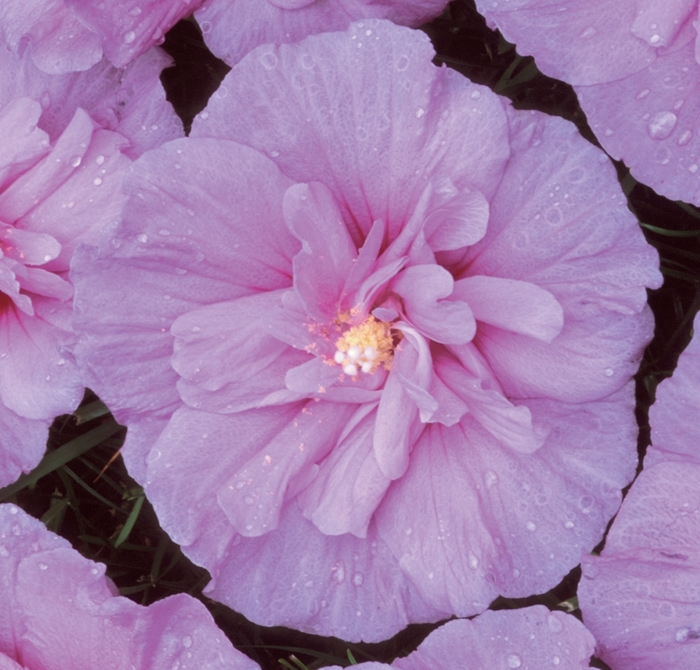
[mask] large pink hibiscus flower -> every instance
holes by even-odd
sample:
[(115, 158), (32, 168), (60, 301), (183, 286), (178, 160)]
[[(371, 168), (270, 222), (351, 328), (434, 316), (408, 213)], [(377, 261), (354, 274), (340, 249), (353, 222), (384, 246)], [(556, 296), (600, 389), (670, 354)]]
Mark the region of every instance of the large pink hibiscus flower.
[(604, 0), (593, 3), (574, 0), (502, 0), (486, 3), (478, 9), (509, 40), (515, 43), (520, 53), (533, 55), (543, 72), (572, 84), (596, 136), (611, 156), (624, 161), (637, 179), (648, 184), (663, 195), (700, 205), (700, 89), (697, 84), (700, 74), (697, 0)]
[(212, 52), (230, 65), (237, 63), (242, 57), (254, 48), (265, 43), (288, 43), (297, 41), (312, 34), (346, 29), (353, 20), (375, 18), (385, 18), (401, 25), (416, 27), (439, 15), (448, 4), (448, 0), (207, 0), (195, 14), (207, 45)]
[(108, 0), (23, 0), (19, 2), (5, 2), (0, 7), (0, 39), (16, 54), (27, 52), (37, 67), (47, 73), (56, 74), (87, 70), (102, 60), (103, 54), (115, 67), (124, 67), (157, 43), (161, 43), (167, 30), (182, 18), (192, 13), (203, 0), (122, 0), (115, 2)]
[(104, 576), (105, 566), (86, 559), (72, 549), (67, 541), (49, 532), (43, 524), (13, 505), (0, 505), (0, 667), (9, 670), (58, 670), (89, 668), (171, 670), (175, 668), (205, 668), (213, 670), (255, 670), (258, 665), (233, 648), (201, 603), (186, 594), (178, 594), (144, 607), (118, 595), (113, 583)]
[(498, 593), (522, 597), (551, 588), (598, 542), (635, 468), (635, 432), (631, 378), (652, 328), (644, 287), (660, 285), (656, 254), (645, 242), (621, 195), (611, 164), (564, 120), (512, 110), (506, 100), (431, 62), (433, 52), (425, 35), (381, 21), (354, 23), (348, 32), (317, 35), (295, 45), (260, 47), (234, 67), (193, 125), (192, 136), (143, 155), (124, 184), (130, 199), (112, 240), (78, 253), (71, 273), (76, 283), (76, 326), (82, 333), (77, 353), (89, 384), (130, 428), (123, 451), (131, 472), (146, 488), (164, 527), (191, 558), (211, 571), (210, 593), (261, 624), (282, 624), (348, 639), (384, 640), (410, 622), (481, 612)]
[(0, 487), (8, 484), (35, 467), (45, 450), (48, 426), (55, 416), (74, 410), (83, 395), (83, 385), (71, 354), (74, 338), (70, 324), (73, 289), (67, 277), (72, 252), (79, 243), (97, 243), (101, 229), (117, 219), (125, 198), (120, 192), (121, 180), (133, 157), (183, 133), (157, 79), (168, 57), (153, 52), (135, 61), (127, 71), (118, 71), (103, 62), (83, 73), (49, 76), (37, 70), (28, 58), (19, 59), (5, 49), (0, 50), (0, 290)]
[(634, 484), (613, 524), (601, 557), (588, 556), (583, 563), (584, 576), (578, 592), (586, 623), (598, 641), (600, 656), (615, 670), (650, 670), (660, 668), (694, 670), (700, 657), (700, 486), (700, 435), (697, 418), (700, 407), (700, 318), (695, 318), (695, 338), (681, 356), (673, 377), (660, 383), (656, 403), (650, 410), (653, 446), (645, 458), (645, 469)]

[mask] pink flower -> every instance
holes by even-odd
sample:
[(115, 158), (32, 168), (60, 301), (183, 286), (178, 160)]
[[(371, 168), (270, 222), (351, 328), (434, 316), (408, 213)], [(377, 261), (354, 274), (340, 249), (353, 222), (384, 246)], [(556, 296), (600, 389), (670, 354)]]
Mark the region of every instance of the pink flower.
[(573, 84), (594, 133), (611, 156), (626, 163), (635, 177), (669, 198), (700, 204), (700, 140), (698, 121), (700, 94), (697, 82), (700, 76), (697, 0), (644, 0), (638, 3), (606, 0), (590, 3), (567, 0), (553, 4), (548, 0), (503, 0), (478, 7), (492, 26), (498, 28), (508, 40), (515, 43), (520, 53), (534, 56), (541, 71)]
[(194, 124), (191, 136), (143, 155), (124, 184), (130, 199), (112, 242), (78, 252), (71, 274), (76, 284), (76, 326), (82, 334), (77, 352), (88, 383), (129, 427), (123, 453), (132, 474), (143, 483), (164, 527), (194, 561), (211, 571), (210, 594), (260, 623), (285, 625), (348, 639), (385, 640), (408, 623), (481, 613), (498, 593), (520, 597), (551, 588), (598, 542), (634, 471), (636, 437), (631, 378), (652, 328), (644, 287), (660, 285), (655, 251), (644, 242), (605, 157), (560, 119), (512, 110), (506, 101), (450, 70), (433, 67), (431, 47), (425, 35), (380, 20), (353, 24), (348, 32), (313, 36), (295, 45), (261, 47), (235, 66)]
[(117, 595), (117, 589), (104, 574), (105, 566), (88, 560), (72, 549), (67, 541), (49, 532), (42, 523), (10, 504), (0, 505), (0, 667), (10, 670), (60, 670), (90, 668), (170, 670), (175, 667), (235, 670), (255, 670), (258, 665), (233, 648), (201, 603), (186, 594), (172, 596), (145, 607)]
[(161, 43), (166, 31), (182, 18), (192, 13), (202, 0), (123, 0), (116, 2), (105, 0), (24, 0), (5, 4), (0, 10), (0, 40), (18, 55), (28, 50), (36, 66), (45, 72), (55, 74), (87, 70), (102, 60), (103, 54), (115, 67), (124, 67), (157, 43)]
[[(83, 386), (72, 356), (74, 337), (70, 323), (73, 289), (67, 275), (72, 252), (79, 243), (97, 243), (101, 228), (117, 219), (125, 198), (120, 191), (122, 178), (132, 159), (146, 149), (183, 134), (156, 80), (164, 63), (163, 56), (155, 53), (136, 60), (128, 70), (119, 72), (103, 63), (84, 73), (50, 76), (36, 70), (32, 63), (3, 49), (0, 53), (0, 274), (0, 487), (8, 484), (37, 465), (44, 452), (48, 426), (55, 416), (73, 411), (83, 396)], [(134, 98), (145, 89), (149, 92), (140, 101)], [(154, 120), (162, 124), (160, 130), (152, 130)], [(146, 131), (140, 129), (144, 121), (151, 124)]]
[(201, 28), (206, 44), (213, 53), (230, 65), (234, 65), (246, 54), (254, 48), (266, 43), (288, 43), (298, 41), (309, 35), (346, 29), (352, 21), (373, 18), (383, 18), (405, 26), (416, 27), (438, 16), (448, 4), (448, 0), (206, 0), (195, 16)]
[[(357, 664), (357, 670), (382, 670), (389, 668), (404, 670), (464, 670), (490, 670), (497, 668), (536, 670), (553, 667), (563, 670), (582, 670), (590, 667), (588, 663), (594, 647), (593, 637), (576, 618), (561, 612), (551, 612), (539, 605), (518, 610), (504, 611), (489, 611), (471, 620), (453, 620), (433, 632), (408, 657), (396, 659), (391, 665), (371, 662)], [(339, 666), (333, 666), (330, 670), (339, 670)]]
[[(613, 524), (601, 557), (589, 556), (583, 560), (583, 577), (579, 590), (579, 597), (586, 624), (596, 637), (601, 658), (614, 670), (649, 670), (663, 668), (690, 670), (696, 669), (700, 651), (700, 466), (700, 436), (696, 420), (700, 409), (700, 339), (696, 336), (680, 358), (674, 376), (659, 385), (656, 404), (649, 410), (653, 444), (645, 459), (645, 469), (634, 483)], [(695, 333), (700, 326), (700, 318), (695, 318)]]

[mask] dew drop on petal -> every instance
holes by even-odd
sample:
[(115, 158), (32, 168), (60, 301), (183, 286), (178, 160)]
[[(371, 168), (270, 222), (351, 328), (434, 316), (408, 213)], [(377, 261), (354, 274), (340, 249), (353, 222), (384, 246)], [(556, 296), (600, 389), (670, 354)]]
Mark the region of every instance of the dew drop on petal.
[(675, 633), (675, 640), (680, 643), (684, 642), (689, 638), (690, 628), (685, 627), (678, 629)]
[(253, 505), (254, 501), (254, 500), (251, 496), (247, 496), (244, 498), (244, 502), (248, 505)]
[(129, 31), (123, 35), (123, 42), (126, 44), (130, 44), (134, 42), (136, 38), (136, 35), (134, 31)]
[(189, 636), (185, 636), (182, 641), (183, 646), (187, 648), (191, 647), (193, 642), (192, 638)]
[(484, 480), (486, 485), (489, 489), (498, 483), (498, 476), (494, 471), (488, 470), (484, 475)]
[(648, 133), (651, 138), (657, 140), (664, 140), (671, 134), (677, 122), (677, 117), (673, 112), (667, 111), (661, 111), (652, 116), (648, 124)]
[(353, 577), (353, 584), (356, 586), (361, 586), (363, 583), (363, 579), (364, 581), (363, 575), (360, 573), (356, 573)]
[(75, 168), (76, 168), (81, 164), (82, 160), (80, 156), (76, 155), (73, 155), (69, 160), (70, 165)]
[(521, 665), (521, 658), (516, 654), (511, 654), (506, 657), (506, 662), (509, 668), (519, 668)]

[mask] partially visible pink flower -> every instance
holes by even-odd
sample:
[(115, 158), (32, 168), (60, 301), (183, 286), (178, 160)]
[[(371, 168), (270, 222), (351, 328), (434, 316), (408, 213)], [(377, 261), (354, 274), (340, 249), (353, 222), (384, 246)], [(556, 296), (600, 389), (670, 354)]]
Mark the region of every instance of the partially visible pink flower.
[(433, 52), (424, 34), (372, 19), (292, 45), (260, 47), (234, 67), (193, 125), (192, 135), (142, 155), (124, 183), (129, 198), (120, 227), (97, 249), (80, 248), (75, 259), (77, 353), (89, 384), (129, 427), (123, 453), (131, 473), (144, 485), (164, 527), (192, 559), (212, 572), (211, 594), (259, 623), (291, 626), (348, 639), (385, 640), (409, 623), (482, 612), (497, 595), (525, 596), (552, 588), (600, 539), (634, 471), (636, 435), (631, 378), (653, 327), (644, 287), (660, 285), (656, 255), (630, 215), (609, 161), (563, 120), (512, 109), (506, 101), (452, 71), (431, 65)]
[(696, 670), (700, 656), (700, 487), (700, 464), (669, 461), (645, 469), (633, 485), (611, 529), (600, 557), (586, 556), (582, 562), (583, 574), (578, 593), (585, 623), (598, 642), (598, 655), (614, 670), (657, 670), (662, 667), (677, 670)]
[(207, 0), (195, 14), (207, 45), (213, 53), (230, 65), (234, 65), (246, 54), (257, 46), (267, 43), (288, 43), (298, 41), (309, 35), (346, 29), (352, 21), (374, 18), (388, 19), (400, 25), (417, 27), (439, 15), (447, 5), (449, 0)]
[(115, 585), (104, 575), (105, 566), (82, 557), (62, 538), (48, 531), (44, 525), (14, 505), (4, 503), (0, 508), (0, 667), (10, 670), (69, 670), (87, 668), (108, 668), (112, 670), (165, 670), (194, 668), (212, 670), (255, 670), (258, 665), (232, 647), (202, 604), (186, 594), (174, 595), (145, 607), (119, 596)]
[(611, 156), (626, 163), (635, 177), (669, 198), (700, 204), (700, 45), (697, 0), (598, 0), (594, 2), (537, 0), (502, 0), (483, 4), (477, 9), (515, 45), (520, 53), (534, 56), (541, 71), (573, 84), (594, 133)]
[(653, 443), (645, 459), (645, 468), (633, 485), (613, 524), (600, 557), (586, 556), (583, 562), (583, 577), (579, 589), (579, 598), (585, 622), (598, 641), (600, 657), (614, 670), (656, 670), (660, 668), (696, 670), (700, 656), (700, 485), (700, 432), (697, 419), (700, 413), (700, 317), (695, 317), (695, 336), (681, 356), (673, 376), (659, 385), (656, 402), (649, 411)]
[(37, 70), (27, 58), (21, 59), (0, 48), (0, 293), (0, 487), (8, 484), (37, 465), (44, 452), (48, 426), (55, 416), (73, 411), (83, 396), (83, 386), (72, 356), (74, 337), (70, 323), (73, 289), (67, 275), (73, 251), (79, 243), (97, 243), (103, 227), (117, 220), (125, 199), (120, 190), (122, 179), (132, 159), (147, 149), (183, 133), (157, 79), (166, 58), (155, 53), (139, 58), (124, 72), (102, 63), (85, 72), (50, 76)]
[(47, 73), (54, 74), (86, 70), (99, 62), (104, 54), (115, 67), (124, 67), (155, 44), (161, 43), (166, 31), (182, 18), (192, 13), (202, 0), (121, 0), (117, 2), (110, 0), (22, 0), (18, 2), (4, 2), (0, 7), (0, 38), (16, 55), (28, 50), (37, 67)]
[[(448, 622), (430, 634), (415, 651), (404, 658), (398, 658), (390, 665), (371, 662), (353, 666), (360, 670), (384, 670), (391, 667), (400, 670), (491, 670), (498, 669), (543, 670), (550, 667), (559, 670), (582, 670), (590, 667), (588, 662), (593, 652), (594, 638), (577, 619), (561, 612), (551, 612), (540, 605), (517, 610), (488, 611), (471, 620), (456, 620)], [(330, 670), (340, 670), (339, 666), (333, 666)]]

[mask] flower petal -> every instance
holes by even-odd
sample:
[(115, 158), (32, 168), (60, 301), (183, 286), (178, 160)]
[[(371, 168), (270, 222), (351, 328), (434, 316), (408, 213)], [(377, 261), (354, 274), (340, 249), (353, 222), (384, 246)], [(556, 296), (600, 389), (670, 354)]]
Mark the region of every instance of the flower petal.
[[(436, 621), (446, 615), (428, 608), (415, 588), (397, 568), (395, 560), (371, 524), (365, 540), (349, 534), (337, 536), (325, 536), (303, 517), (295, 505), (288, 505), (283, 512), (278, 529), (274, 532), (258, 538), (245, 538), (229, 550), (229, 560), (213, 563), (209, 568), (214, 577), (207, 588), (207, 595), (228, 605), (260, 625), (281, 625), (318, 634), (340, 637), (345, 640), (371, 642), (385, 640), (413, 621)], [(278, 575), (274, 580), (268, 577), (272, 574)]]
[[(320, 181), (330, 189), (347, 222), (356, 222), (350, 232), (358, 247), (376, 219), (385, 220), (389, 241), (394, 239), (413, 212), (428, 179), (449, 178), (457, 190), (472, 189), (491, 197), (500, 179), (503, 164), (509, 154), (503, 105), (499, 99), (449, 70), (438, 70), (429, 62), (434, 53), (426, 37), (383, 21), (354, 24), (347, 33), (311, 36), (301, 45), (264, 46), (252, 53), (226, 76), (219, 89), (223, 97), (212, 97), (205, 112), (196, 118), (190, 135), (233, 139), (257, 148), (273, 158), (286, 175), (299, 182)], [(452, 110), (469, 108), (470, 114), (456, 114)]]
[(466, 303), (458, 299), (445, 299), (453, 296), (454, 280), (448, 271), (436, 264), (411, 266), (399, 273), (391, 283), (391, 289), (401, 296), (408, 320), (426, 337), (436, 342), (462, 344), (471, 341), (476, 331), (476, 325), (472, 311)]
[(307, 314), (322, 321), (335, 318), (338, 312), (341, 292), (357, 255), (357, 251), (349, 235), (341, 214), (330, 192), (323, 184), (315, 182), (310, 184), (296, 184), (286, 191), (283, 203), (285, 220), (290, 231), (302, 244), (302, 250), (293, 258), (294, 286), (305, 307)]
[(563, 326), (564, 315), (562, 307), (551, 293), (530, 282), (479, 275), (472, 275), (455, 282), (454, 297), (466, 302), (472, 311), (476, 320), (516, 333), (524, 334), (549, 343), (559, 334)]

